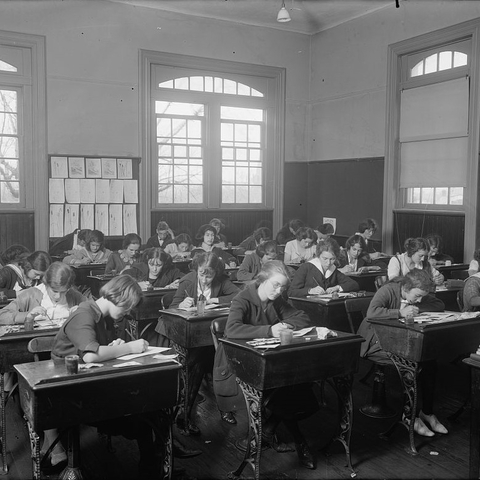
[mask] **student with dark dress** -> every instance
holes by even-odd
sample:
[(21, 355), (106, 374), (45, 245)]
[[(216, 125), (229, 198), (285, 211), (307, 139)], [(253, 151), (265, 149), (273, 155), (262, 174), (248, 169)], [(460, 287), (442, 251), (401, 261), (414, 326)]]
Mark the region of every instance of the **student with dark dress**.
[[(207, 304), (229, 304), (240, 290), (235, 286), (225, 274), (223, 261), (213, 252), (203, 252), (194, 256), (191, 267), (192, 271), (181, 279), (170, 308), (188, 308), (196, 305), (201, 294), (205, 299)], [(192, 378), (190, 383), (192, 392), (197, 393), (202, 379), (208, 368), (209, 360), (205, 354), (205, 349), (198, 348), (190, 351), (189, 361)], [(165, 320), (160, 316), (155, 331), (159, 334), (158, 345), (166, 346), (170, 343), (166, 339)], [(180, 424), (183, 419), (181, 414), (176, 418), (180, 428), (187, 429), (193, 434), (201, 434), (198, 428), (192, 421), (188, 426)], [(187, 418), (191, 417), (192, 404)]]
[(236, 258), (224, 250), (219, 248), (214, 245), (217, 233), (217, 231), (214, 226), (207, 224), (203, 224), (199, 229), (196, 236), (197, 241), (199, 242), (197, 247), (192, 250), (192, 258), (198, 253), (209, 252), (215, 253), (215, 255), (222, 259), (226, 266), (234, 267), (237, 265)]
[(443, 242), (441, 235), (436, 234), (429, 234), (424, 237), (428, 247), (429, 247), (428, 254), (428, 260), (430, 264), (434, 267), (437, 265), (444, 265), (446, 261), (453, 262), (453, 257), (442, 252)]
[(166, 221), (160, 221), (157, 225), (156, 230), (156, 234), (149, 238), (146, 244), (146, 248), (151, 248), (155, 247), (164, 249), (168, 244), (174, 241), (175, 237), (174, 233), (169, 226)]
[(93, 230), (86, 236), (85, 246), (79, 249), (75, 249), (71, 254), (63, 258), (63, 262), (69, 265), (78, 266), (76, 265), (102, 264), (106, 264), (112, 252), (109, 249), (105, 248), (105, 238), (103, 232), (97, 230)]
[(365, 259), (362, 256), (362, 252), (365, 251), (366, 247), (365, 241), (361, 235), (353, 235), (346, 240), (345, 249), (342, 249), (337, 260), (339, 271), (345, 273), (361, 271), (362, 268), (367, 266)]
[(221, 232), (226, 229), (225, 228), (225, 224), (223, 220), (218, 218), (213, 218), (208, 224), (214, 227), (216, 231), (216, 235), (214, 243), (215, 246), (219, 248), (223, 249), (227, 247), (227, 237)]
[[(423, 312), (436, 312), (443, 311), (445, 307), (443, 302), (430, 293), (434, 285), (431, 278), (425, 270), (413, 269), (404, 276), (400, 276), (382, 286), (376, 293), (371, 302), (367, 312), (367, 316), (359, 327), (358, 333), (367, 340), (361, 346), (361, 356), (381, 364), (391, 364), (390, 357), (381, 347), (372, 324), (368, 322), (368, 319), (380, 318), (395, 321), (411, 316), (415, 316)], [(433, 413), (434, 394), (435, 390), (436, 361), (421, 362), (421, 370), (419, 378), (423, 399), (422, 408), (415, 420), (414, 429), (417, 434), (430, 437), (437, 433), (447, 434), (447, 430)]]
[(112, 253), (109, 257), (105, 269), (105, 274), (120, 274), (125, 270), (131, 267), (136, 261), (140, 250), (141, 242), (140, 236), (135, 233), (129, 233), (124, 238), (122, 245), (122, 249)]
[(335, 263), (340, 253), (340, 249), (337, 242), (331, 238), (317, 245), (316, 250), (316, 257), (301, 265), (295, 273), (289, 289), (289, 296), (300, 297), (305, 297), (311, 295), (329, 294), (335, 292), (345, 292), (356, 291), (360, 288), (356, 282), (341, 272), (336, 268)]
[[(309, 318), (305, 313), (294, 308), (282, 297), (282, 292), (286, 291), (289, 281), (285, 266), (281, 261), (276, 260), (266, 262), (254, 282), (249, 285), (233, 299), (224, 334), (225, 338), (234, 339), (248, 339), (280, 336), (280, 332), (285, 329), (301, 329), (311, 325)], [(310, 384), (302, 384), (289, 387), (282, 387), (275, 390), (264, 407), (267, 418), (262, 427), (262, 444), (272, 446), (278, 453), (292, 451), (288, 444), (278, 442), (275, 432), (282, 420), (293, 438), (301, 466), (311, 469), (315, 469), (315, 460), (298, 425), (299, 421), (317, 412), (318, 404)], [(244, 402), (234, 375), (227, 359), (221, 342), (216, 351), (213, 374), (215, 393), (222, 420), (232, 423), (233, 414)], [(237, 442), (238, 449), (246, 450), (246, 440)]]
[(253, 234), (243, 240), (237, 248), (232, 251), (235, 256), (242, 255), (247, 255), (253, 253), (259, 245), (272, 239), (271, 230), (265, 227), (261, 227), (253, 232)]
[(366, 245), (366, 250), (361, 254), (367, 264), (372, 264), (380, 266), (382, 268), (386, 268), (386, 262), (381, 259), (385, 254), (377, 251), (373, 245), (371, 238), (376, 231), (378, 227), (376, 222), (372, 218), (368, 218), (361, 222), (358, 227), (358, 231), (354, 235), (360, 235), (364, 238)]
[(275, 241), (267, 241), (267, 242), (259, 244), (254, 252), (246, 255), (237, 273), (237, 281), (249, 281), (255, 278), (256, 276), (261, 270), (263, 266), (267, 261), (274, 260), (277, 258), (277, 249)]
[(17, 257), (17, 261), (13, 260), (0, 270), (0, 291), (4, 292), (8, 298), (16, 298), (17, 294), (23, 290), (41, 283), (41, 279), (48, 268), (51, 264), (51, 257), (47, 252), (41, 251), (36, 251), (30, 254), (25, 253)]
[(316, 228), (314, 230), (317, 236), (317, 243), (320, 243), (331, 237), (334, 233), (334, 228), (332, 224), (328, 223), (324, 223)]
[(298, 229), (304, 226), (304, 222), (299, 219), (292, 219), (283, 226), (277, 233), (276, 237), (276, 241), (277, 245), (286, 245), (287, 242), (295, 239), (295, 234)]
[(91, 230), (89, 229), (75, 229), (74, 231), (57, 240), (50, 248), (48, 253), (52, 256), (58, 256), (63, 257), (66, 253), (71, 254), (74, 250), (81, 248), (85, 246), (86, 239)]
[(171, 256), (160, 248), (149, 248), (143, 252), (140, 262), (134, 263), (131, 268), (125, 270), (124, 273), (129, 275), (136, 279), (142, 289), (145, 290), (156, 287), (169, 288), (178, 288), (179, 280), (184, 274), (174, 266)]

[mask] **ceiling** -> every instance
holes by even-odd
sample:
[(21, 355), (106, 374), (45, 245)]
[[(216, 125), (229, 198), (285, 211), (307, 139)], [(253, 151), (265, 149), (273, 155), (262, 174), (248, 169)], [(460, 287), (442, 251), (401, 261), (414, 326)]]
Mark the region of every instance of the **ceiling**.
[[(283, 30), (307, 34), (313, 34), (375, 11), (382, 8), (395, 8), (395, 0), (285, 0), (285, 5), (292, 19), (289, 23), (280, 23), (276, 21), (277, 14), (282, 5), (282, 0), (109, 0), (115, 2), (202, 17), (213, 18), (243, 24), (276, 28)], [(430, 2), (436, 0), (400, 0), (401, 3), (408, 2)]]

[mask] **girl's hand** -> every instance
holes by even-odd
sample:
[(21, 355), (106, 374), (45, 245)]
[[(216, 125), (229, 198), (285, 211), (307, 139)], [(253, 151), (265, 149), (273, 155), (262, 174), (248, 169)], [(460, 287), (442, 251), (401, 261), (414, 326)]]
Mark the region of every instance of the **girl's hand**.
[(114, 346), (121, 345), (125, 343), (125, 341), (119, 338), (112, 341), (112, 342), (107, 345), (109, 346)]
[(217, 298), (212, 298), (208, 299), (206, 303), (207, 305), (210, 304), (219, 304), (219, 299)]
[(413, 305), (407, 305), (407, 306), (401, 309), (400, 310), (400, 315), (402, 318), (406, 318), (408, 315), (412, 315), (414, 316), (418, 315), (419, 311), (419, 309), (417, 306)]
[(32, 319), (39, 315), (47, 316), (47, 312), (45, 308), (40, 306), (36, 306), (38, 307), (34, 307), (30, 312), (29, 311), (26, 318), (28, 319)]
[(433, 280), (435, 284), (436, 285), (438, 286), (443, 284), (444, 282), (444, 276), (442, 274), (438, 273), (438, 274), (434, 276)]
[(165, 287), (166, 288), (173, 288), (177, 289), (179, 285), (179, 279), (176, 280), (170, 284)]
[(141, 281), (137, 283), (139, 284), (139, 285), (143, 291), (145, 291), (149, 288), (147, 287), (151, 284), (147, 281)]
[(194, 299), (191, 297), (186, 297), (179, 305), (180, 308), (188, 308), (194, 306)]
[(337, 285), (337, 286), (327, 288), (326, 293), (329, 294), (336, 292), (339, 292), (340, 290), (340, 286)]
[(279, 322), (279, 323), (272, 325), (271, 330), (273, 338), (274, 337), (279, 338), (280, 334), (281, 331), (293, 329), (294, 328), (290, 325), (285, 323)]
[(134, 341), (128, 342), (128, 344), (130, 347), (131, 353), (141, 353), (145, 352), (148, 348), (149, 344), (146, 340), (142, 339), (139, 339)]
[(308, 293), (312, 295), (320, 295), (326, 293), (324, 289), (321, 287), (319, 285), (308, 290)]
[(346, 265), (338, 270), (341, 271), (339, 272), (346, 273), (353, 272), (354, 270), (352, 266), (350, 265)]

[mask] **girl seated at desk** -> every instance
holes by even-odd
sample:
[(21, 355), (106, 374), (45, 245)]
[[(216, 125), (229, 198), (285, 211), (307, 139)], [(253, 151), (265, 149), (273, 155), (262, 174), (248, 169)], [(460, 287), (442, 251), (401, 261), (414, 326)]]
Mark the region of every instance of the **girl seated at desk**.
[[(301, 329), (311, 325), (309, 318), (304, 312), (296, 309), (283, 298), (282, 293), (288, 288), (289, 279), (285, 266), (281, 261), (273, 260), (264, 264), (254, 283), (250, 284), (234, 298), (227, 321), (224, 336), (231, 339), (239, 338), (246, 339), (269, 337), (278, 337), (283, 329)], [(315, 460), (298, 425), (299, 421), (312, 415), (319, 408), (315, 396), (309, 384), (301, 384), (296, 386), (278, 388), (270, 396), (265, 408), (269, 414), (269, 418), (265, 421), (262, 431), (262, 442), (273, 447), (278, 452), (293, 451), (288, 445), (277, 441), (275, 432), (282, 420), (293, 438), (301, 466), (311, 469), (315, 469)], [(232, 423), (229, 419), (234, 417), (232, 413), (244, 403), (233, 372), (228, 362), (221, 342), (216, 351), (213, 371), (214, 389), (222, 420)], [(236, 443), (239, 449), (246, 450), (246, 441)]]
[(62, 261), (68, 265), (86, 265), (94, 263), (97, 264), (106, 264), (112, 252), (104, 247), (104, 241), (105, 241), (103, 232), (96, 230), (92, 230), (86, 238), (85, 246), (79, 249), (73, 251), (71, 255), (66, 256)]
[(183, 277), (183, 273), (174, 266), (171, 256), (160, 248), (149, 248), (143, 252), (141, 262), (134, 263), (131, 268), (124, 271), (124, 273), (129, 275), (136, 279), (143, 291), (153, 287), (172, 288), (178, 288), (179, 283), (179, 279)]
[(268, 241), (271, 240), (271, 229), (264, 227), (262, 227), (255, 230), (252, 235), (243, 240), (239, 246), (233, 252), (235, 256), (242, 255), (247, 255), (253, 253), (259, 245)]
[(277, 258), (277, 254), (276, 243), (273, 241), (267, 241), (267, 242), (260, 244), (253, 253), (246, 255), (237, 273), (237, 281), (248, 281), (254, 279), (267, 261), (274, 260)]
[(330, 238), (321, 243), (316, 245), (316, 257), (301, 265), (295, 273), (289, 291), (289, 296), (300, 297), (305, 297), (311, 295), (329, 294), (335, 292), (347, 292), (359, 290), (358, 284), (353, 280), (338, 270), (335, 265), (336, 260), (340, 252), (339, 244), (334, 240)]
[(46, 252), (42, 251), (36, 251), (30, 254), (22, 254), (18, 256), (12, 253), (11, 261), (4, 267), (0, 271), (0, 291), (4, 292), (8, 298), (15, 298), (21, 291), (40, 284), (42, 278), (46, 271), (52, 263), (50, 255)]
[(212, 218), (214, 219), (210, 220), (209, 225), (213, 226), (215, 228), (216, 232), (214, 244), (217, 248), (223, 249), (227, 247), (227, 237), (222, 233), (221, 233), (225, 228), (225, 226), (224, 221), (218, 218)]
[(341, 251), (337, 260), (338, 261), (339, 271), (343, 273), (355, 272), (361, 270), (366, 264), (365, 259), (361, 257), (362, 252), (366, 250), (366, 245), (364, 239), (361, 235), (353, 235), (346, 240), (345, 249)]
[(295, 239), (288, 242), (285, 247), (284, 258), (284, 264), (295, 263), (302, 263), (311, 259), (314, 258), (316, 250), (316, 245), (317, 237), (313, 229), (308, 227), (300, 227), (295, 234)]
[(193, 247), (191, 238), (187, 233), (182, 233), (177, 235), (174, 241), (170, 243), (165, 247), (164, 251), (172, 257), (174, 261), (181, 261), (187, 260), (191, 258), (191, 251)]
[(304, 222), (299, 219), (292, 219), (283, 226), (278, 232), (275, 238), (277, 245), (286, 245), (287, 242), (295, 239), (295, 234), (298, 229), (304, 226)]
[(477, 272), (467, 278), (464, 285), (463, 292), (463, 311), (476, 311), (480, 310), (480, 272)]
[(399, 255), (396, 255), (391, 258), (388, 265), (387, 275), (389, 280), (399, 276), (405, 275), (413, 269), (423, 269), (430, 275), (435, 285), (442, 285), (444, 281), (443, 275), (430, 264), (428, 260), (428, 254), (429, 248), (425, 239), (419, 237), (417, 238), (409, 238), (405, 241), (404, 246), (405, 252)]
[[(403, 276), (398, 276), (392, 281), (381, 287), (376, 293), (371, 302), (367, 312), (367, 318), (363, 320), (357, 332), (367, 340), (361, 346), (361, 356), (369, 359), (376, 363), (385, 364), (392, 364), (386, 352), (380, 346), (372, 324), (367, 319), (380, 318), (390, 318), (394, 321), (411, 315), (415, 316), (423, 312), (437, 312), (445, 310), (443, 302), (430, 293), (433, 287), (432, 279), (425, 270), (413, 269)], [(447, 430), (433, 413), (433, 407), (435, 386), (436, 366), (435, 360), (421, 363), (422, 368), (419, 378), (423, 396), (423, 405), (414, 425), (415, 432), (421, 435), (430, 437), (434, 435), (434, 432), (446, 434)]]
[(428, 261), (434, 268), (436, 264), (440, 265), (444, 265), (446, 261), (453, 262), (453, 257), (443, 253), (442, 250), (443, 241), (440, 235), (436, 234), (430, 234), (425, 237), (426, 244), (429, 248), (428, 253)]
[(68, 317), (72, 308), (85, 300), (85, 297), (75, 289), (74, 284), (75, 274), (72, 268), (60, 262), (54, 262), (49, 267), (43, 277), (43, 282), (35, 287), (22, 291), (15, 300), (0, 310), (0, 324), (23, 324), (27, 318), (34, 318), (37, 316), (42, 316), (52, 320), (66, 318)]
[(197, 233), (196, 237), (199, 242), (199, 246), (192, 250), (192, 257), (198, 253), (202, 253), (209, 252), (214, 253), (218, 257), (222, 259), (226, 266), (234, 267), (237, 265), (235, 257), (230, 254), (222, 249), (217, 247), (214, 245), (217, 231), (212, 225), (206, 224), (200, 227)]
[(141, 237), (135, 233), (129, 233), (124, 238), (122, 245), (122, 250), (120, 250), (111, 254), (107, 262), (105, 269), (105, 274), (120, 274), (125, 270), (131, 267), (136, 260), (141, 246)]
[[(51, 354), (52, 360), (56, 363), (64, 363), (66, 356), (75, 354), (80, 356), (81, 360), (86, 363), (99, 363), (128, 354), (145, 352), (148, 347), (148, 342), (143, 339), (127, 342), (115, 337), (114, 332), (108, 328), (107, 319), (114, 322), (124, 317), (133, 308), (137, 305), (142, 296), (141, 289), (135, 280), (128, 275), (121, 275), (114, 278), (101, 288), (99, 300), (86, 300), (71, 314), (56, 336)], [(132, 415), (102, 422), (96, 426), (103, 432), (118, 434), (137, 439), (140, 453), (140, 460), (139, 464), (140, 478), (154, 478), (154, 471), (159, 476), (158, 459), (155, 455), (155, 449), (152, 428), (149, 424), (141, 420), (142, 415)], [(52, 466), (66, 461), (66, 453), (59, 442), (50, 455), (50, 461)], [(41, 452), (45, 454), (55, 439), (58, 433), (56, 429), (45, 431), (45, 437)]]

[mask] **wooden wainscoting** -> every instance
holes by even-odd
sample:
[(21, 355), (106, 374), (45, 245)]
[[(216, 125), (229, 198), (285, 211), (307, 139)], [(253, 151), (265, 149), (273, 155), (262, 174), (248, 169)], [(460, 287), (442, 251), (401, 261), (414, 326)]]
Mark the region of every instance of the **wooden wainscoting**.
[(23, 245), (33, 252), (35, 249), (35, 230), (34, 213), (32, 212), (27, 213), (19, 212), (13, 213), (4, 213), (0, 214), (0, 251), (3, 251), (10, 246), (14, 244), (19, 244)]

